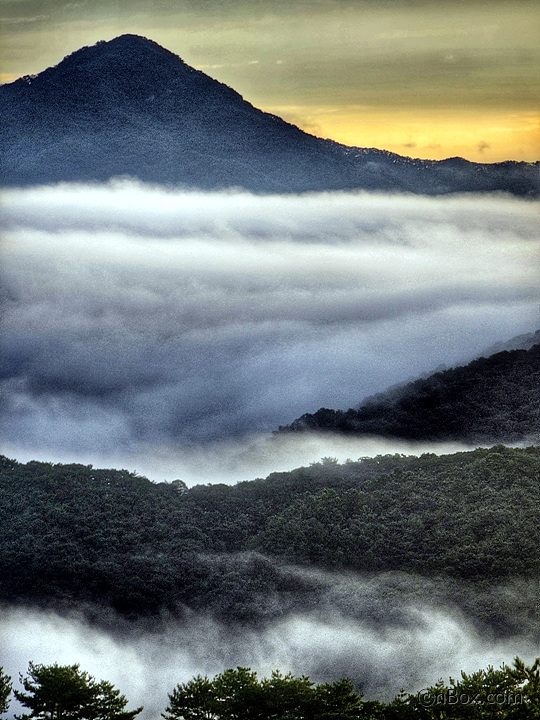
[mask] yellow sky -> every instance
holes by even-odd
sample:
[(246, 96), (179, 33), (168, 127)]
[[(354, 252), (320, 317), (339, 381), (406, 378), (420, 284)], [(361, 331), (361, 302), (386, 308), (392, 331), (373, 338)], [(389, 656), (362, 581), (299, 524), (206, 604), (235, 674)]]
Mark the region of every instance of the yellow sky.
[(537, 3), (526, 0), (449, 0), (445, 4), (428, 0), (275, 0), (233, 0), (229, 2), (213, 0), (104, 0), (61, 2), (50, 0), (0, 0), (1, 79), (5, 82), (25, 74), (37, 73), (79, 47), (129, 31), (147, 36), (181, 56), (185, 61), (233, 87), (254, 105), (281, 116), (312, 133), (358, 146), (385, 148), (401, 154), (434, 159), (459, 155), (475, 161), (492, 162), (505, 159), (536, 160), (540, 158), (539, 108), (540, 84), (540, 13)]
[(489, 111), (422, 111), (396, 110), (390, 114), (370, 107), (328, 107), (274, 106), (267, 109), (317, 135), (330, 138), (347, 145), (357, 145), (367, 147), (382, 147), (398, 154), (429, 159), (441, 159), (451, 156), (459, 156), (480, 162), (493, 162), (509, 159), (531, 161), (539, 158), (540, 119), (538, 114), (525, 112), (520, 113)]

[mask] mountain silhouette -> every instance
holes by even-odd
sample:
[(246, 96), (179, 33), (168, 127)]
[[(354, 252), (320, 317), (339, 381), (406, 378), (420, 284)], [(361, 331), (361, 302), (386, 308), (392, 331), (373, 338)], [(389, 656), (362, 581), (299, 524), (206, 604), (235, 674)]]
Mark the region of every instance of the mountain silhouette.
[(8, 186), (70, 181), (102, 181), (126, 175), (143, 181), (211, 189), (237, 186), (256, 192), (298, 192), (358, 188), (435, 194), (462, 191), (505, 191), (531, 197), (539, 194), (538, 163), (474, 164), (458, 157), (442, 161), (415, 160), (381, 150), (354, 148), (313, 136), (279, 118), (255, 108), (234, 90), (186, 64), (179, 57), (152, 41), (136, 35), (125, 35), (78, 50), (36, 76), (27, 76), (0, 87), (1, 150), (3, 159), (0, 183)]

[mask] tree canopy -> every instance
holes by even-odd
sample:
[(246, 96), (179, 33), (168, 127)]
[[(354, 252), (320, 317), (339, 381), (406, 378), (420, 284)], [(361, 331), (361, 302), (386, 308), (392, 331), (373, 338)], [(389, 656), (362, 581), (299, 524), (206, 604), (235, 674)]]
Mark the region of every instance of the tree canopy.
[(200, 676), (177, 686), (169, 696), (169, 704), (163, 716), (166, 720), (470, 720), (530, 720), (540, 717), (540, 657), (529, 667), (517, 656), (512, 667), (505, 664), (498, 670), (491, 667), (469, 674), (462, 672), (459, 680), (450, 678), (448, 683), (440, 681), (433, 686), (412, 694), (403, 693), (390, 702), (366, 701), (347, 678), (331, 683), (316, 685), (306, 676), (283, 675), (275, 670), (269, 678), (258, 680), (257, 674), (248, 668), (229, 669), (211, 679)]
[(527, 440), (537, 441), (540, 436), (540, 343), (527, 350), (502, 351), (487, 358), (479, 358), (467, 365), (448, 369), (388, 390), (362, 401), (359, 406), (345, 411), (322, 408), (312, 414), (306, 413), (289, 425), (280, 427), (279, 431), (298, 432), (307, 430), (329, 432), (351, 435), (375, 435), (385, 437), (397, 437), (414, 440), (451, 440), (479, 444), (506, 443)]
[(356, 692), (350, 680), (345, 678), (336, 682), (316, 685), (305, 676), (296, 677), (291, 674), (283, 675), (278, 671), (274, 671), (269, 678), (258, 680), (257, 673), (247, 668), (228, 669), (211, 680), (207, 677), (198, 676), (186, 683), (178, 685), (169, 696), (169, 704), (163, 717), (167, 720), (267, 720), (283, 718), (291, 720), (328, 720), (335, 718), (346, 720), (359, 717), (362, 704), (362, 695)]
[[(184, 609), (207, 612), (228, 622), (262, 622), (309, 603), (316, 595), (315, 580), (291, 569), (291, 564), (362, 573), (403, 572), (419, 576), (471, 584), (479, 619), (498, 630), (518, 632), (513, 619), (520, 615), (515, 607), (505, 611), (492, 601), (480, 603), (484, 587), (531, 580), (540, 573), (540, 526), (537, 519), (540, 500), (540, 448), (493, 447), (441, 456), (386, 455), (339, 463), (329, 460), (233, 486), (203, 485), (186, 489), (174, 483), (156, 483), (124, 470), (95, 469), (91, 466), (31, 462), (24, 464), (0, 457), (0, 601), (27, 602), (43, 607), (76, 608), (105, 615), (110, 610), (130, 619), (159, 618), (164, 612), (180, 617)], [(450, 598), (470, 613), (462, 590)]]
[(435, 720), (469, 720), (532, 720), (540, 717), (540, 658), (536, 659), (529, 667), (517, 656), (512, 667), (504, 663), (498, 670), (491, 666), (469, 674), (462, 671), (459, 679), (450, 678), (448, 685), (441, 681), (435, 685), (414, 695), (410, 695), (404, 700), (397, 700), (393, 702), (394, 707), (414, 709), (417, 716)]
[[(391, 701), (366, 700), (348, 678), (317, 684), (307, 677), (273, 671), (270, 676), (259, 679), (257, 672), (245, 667), (227, 669), (211, 678), (199, 675), (184, 683), (179, 683), (168, 696), (168, 704), (162, 716), (165, 720), (533, 720), (540, 717), (540, 657), (529, 666), (517, 656), (512, 665), (503, 664), (498, 670), (491, 666), (471, 673), (461, 672), (459, 679), (440, 680), (434, 685), (414, 693), (402, 692)], [(15, 691), (16, 698), (32, 712), (14, 717), (18, 720), (131, 720), (143, 709), (125, 710), (127, 701), (108, 681), (97, 682), (77, 665), (37, 665), (30, 663), (27, 678), (20, 678), (26, 692)], [(0, 670), (0, 687), (10, 688), (10, 679)]]
[(30, 662), (27, 677), (20, 678), (25, 692), (14, 690), (15, 698), (31, 712), (15, 717), (19, 720), (132, 720), (142, 711), (142, 707), (130, 711), (125, 709), (128, 701), (112, 684), (104, 680), (98, 682), (86, 672), (80, 670), (78, 665), (38, 665)]

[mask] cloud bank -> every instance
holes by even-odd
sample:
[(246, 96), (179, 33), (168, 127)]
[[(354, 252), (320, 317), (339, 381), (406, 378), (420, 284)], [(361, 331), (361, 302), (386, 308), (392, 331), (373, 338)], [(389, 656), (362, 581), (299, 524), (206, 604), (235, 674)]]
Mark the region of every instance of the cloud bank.
[(2, 357), (1, 380), (5, 403), (2, 417), (6, 447), (20, 456), (89, 457), (146, 456), (158, 447), (164, 455), (185, 447), (215, 446), (264, 433), (322, 406), (348, 408), (364, 397), (444, 363), (450, 365), (472, 357), (494, 342), (537, 328), (539, 287), (536, 203), (500, 196), (430, 198), (349, 193), (316, 194), (308, 196), (256, 196), (241, 192), (212, 193), (169, 191), (124, 181), (102, 186), (61, 186), (3, 192)]

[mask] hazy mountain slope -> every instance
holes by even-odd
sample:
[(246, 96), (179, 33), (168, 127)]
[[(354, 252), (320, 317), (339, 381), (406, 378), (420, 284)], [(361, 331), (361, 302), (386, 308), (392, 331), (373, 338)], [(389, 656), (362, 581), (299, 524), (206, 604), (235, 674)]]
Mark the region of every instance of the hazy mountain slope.
[(506, 351), (475, 360), (468, 365), (439, 372), (367, 399), (356, 409), (338, 411), (322, 408), (313, 414), (306, 414), (279, 430), (286, 431), (318, 430), (350, 434), (369, 434), (418, 440), (457, 440), (474, 443), (512, 442), (526, 440), (537, 442), (540, 435), (540, 343), (527, 350)]
[(437, 162), (414, 160), (383, 151), (351, 148), (314, 137), (276, 117), (255, 109), (233, 90), (187, 65), (178, 57), (148, 39), (133, 35), (126, 35), (79, 50), (51, 69), (0, 87), (2, 169), (0, 180), (5, 186), (66, 181), (101, 181), (126, 174), (144, 181), (211, 188), (240, 186), (253, 191), (280, 192), (356, 188), (399, 190), (433, 194), (460, 191), (505, 190), (522, 196), (539, 194), (538, 165), (524, 163), (474, 164), (458, 158)]
[(504, 351), (509, 351), (517, 349), (523, 349), (527, 350), (540, 343), (540, 329), (532, 333), (527, 333), (516, 336), (507, 341), (498, 342), (486, 349), (482, 354), (485, 357)]
[[(367, 573), (404, 572), (443, 580), (438, 591), (454, 593), (455, 602), (473, 605), (466, 610), (502, 632), (510, 614), (503, 604), (494, 613), (492, 600), (485, 597), (497, 583), (528, 582), (540, 569), (540, 529), (537, 521), (539, 497), (540, 449), (495, 448), (439, 457), (429, 454), (419, 457), (385, 456), (339, 465), (331, 460), (234, 486), (208, 485), (187, 489), (180, 484), (156, 484), (125, 471), (97, 470), (90, 466), (16, 462), (0, 457), (0, 602), (36, 604), (47, 607), (86, 609), (105, 620), (112, 611), (133, 619), (170, 613), (181, 617), (186, 609), (210, 612), (227, 620), (255, 622), (318, 606), (325, 581), (315, 574), (303, 573), (277, 561), (293, 562), (310, 568)], [(404, 583), (403, 591), (429, 593), (429, 583), (386, 578), (394, 586)], [(377, 598), (363, 599), (363, 612), (377, 613)], [(511, 623), (515, 625), (528, 602), (523, 595), (523, 608), (513, 607)], [(463, 583), (477, 583), (476, 592), (464, 593)], [(348, 603), (348, 598), (337, 596), (333, 603)]]

